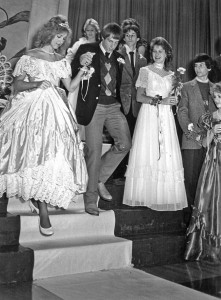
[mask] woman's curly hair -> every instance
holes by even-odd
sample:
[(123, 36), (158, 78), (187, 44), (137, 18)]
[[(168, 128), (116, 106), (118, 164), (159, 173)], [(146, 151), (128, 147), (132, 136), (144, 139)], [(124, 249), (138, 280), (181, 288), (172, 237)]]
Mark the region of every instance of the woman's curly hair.
[(40, 28), (35, 36), (33, 43), (34, 47), (39, 48), (41, 48), (46, 45), (49, 45), (55, 36), (60, 33), (66, 32), (67, 34), (66, 40), (64, 44), (67, 48), (70, 45), (67, 45), (71, 42), (71, 38), (72, 32), (65, 17), (61, 15), (57, 15), (57, 16), (52, 17), (48, 22), (43, 25), (41, 29)]

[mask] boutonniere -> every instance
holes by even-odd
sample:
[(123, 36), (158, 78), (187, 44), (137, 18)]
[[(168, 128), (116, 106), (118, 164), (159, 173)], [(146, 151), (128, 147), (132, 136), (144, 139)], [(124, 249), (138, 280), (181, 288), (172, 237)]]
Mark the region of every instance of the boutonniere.
[(123, 58), (119, 57), (117, 60), (119, 63), (124, 64), (125, 64), (125, 60)]

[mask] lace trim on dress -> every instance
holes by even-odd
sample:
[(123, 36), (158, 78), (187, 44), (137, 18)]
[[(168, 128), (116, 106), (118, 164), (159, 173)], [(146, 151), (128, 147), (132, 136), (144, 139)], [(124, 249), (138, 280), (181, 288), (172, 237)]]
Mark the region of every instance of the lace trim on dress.
[(171, 83), (172, 81), (172, 76), (174, 73), (170, 71), (167, 71), (156, 68), (152, 65), (146, 67), (144, 67), (140, 69), (139, 75), (136, 83), (136, 87), (148, 88), (148, 84), (149, 72), (152, 72), (158, 75), (163, 78), (164, 77), (169, 76), (167, 77), (171, 77)]
[[(23, 55), (19, 60), (16, 65), (15, 69), (13, 73), (13, 76), (17, 76), (21, 75), (25, 72), (26, 73), (32, 77), (36, 77), (43, 72), (39, 70), (39, 60), (42, 60), (38, 58), (29, 56), (27, 55)], [(67, 60), (64, 58), (63, 60), (51, 62), (43, 60), (46, 63), (48, 64), (48, 69), (46, 69), (47, 73), (50, 74), (54, 74), (54, 72), (56, 77), (57, 75), (57, 78), (67, 78), (71, 76), (71, 67)], [(56, 67), (53, 65), (56, 64)], [(50, 69), (53, 68), (53, 71)]]
[(12, 197), (16, 195), (23, 198), (26, 201), (33, 198), (42, 202), (44, 201), (49, 204), (60, 207), (67, 208), (71, 201), (73, 201), (76, 194), (85, 192), (87, 181), (87, 173), (79, 169), (76, 171), (77, 175), (73, 173), (67, 162), (65, 160), (61, 155), (57, 155), (57, 157), (45, 163), (45, 165), (40, 165), (33, 168), (26, 168), (25, 170), (12, 174), (7, 174), (0, 176), (0, 195), (7, 191), (7, 197)]

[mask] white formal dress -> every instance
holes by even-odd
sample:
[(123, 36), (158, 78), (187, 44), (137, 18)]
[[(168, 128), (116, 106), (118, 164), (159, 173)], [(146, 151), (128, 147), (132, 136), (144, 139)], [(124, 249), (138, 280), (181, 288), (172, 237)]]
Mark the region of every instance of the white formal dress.
[[(181, 153), (175, 123), (174, 116), (170, 105), (159, 104), (158, 107), (148, 104), (143, 103), (138, 116), (134, 133), (132, 147), (130, 154), (128, 166), (126, 173), (126, 179), (123, 200), (124, 204), (132, 206), (146, 206), (152, 209), (157, 210), (172, 211), (181, 209), (187, 206), (187, 201), (184, 183), (184, 174)], [(158, 95), (164, 98), (168, 96), (172, 89), (172, 77), (173, 73), (157, 69), (152, 66), (148, 66), (141, 69), (136, 85), (138, 87), (145, 88), (147, 96), (153, 97)]]
[(0, 118), (0, 197), (5, 191), (9, 198), (17, 195), (25, 200), (33, 198), (59, 207), (67, 208), (70, 202), (75, 200), (77, 194), (85, 192), (88, 178), (86, 166), (83, 153), (83, 146), (80, 139), (78, 126), (76, 122), (74, 113), (70, 111), (65, 102), (65, 94), (63, 90), (58, 88), (60, 79), (69, 77), (71, 74), (70, 64), (64, 59), (59, 61), (51, 62), (25, 55), (20, 58), (14, 70), (14, 76), (19, 76), (24, 72), (28, 73), (25, 79), (27, 82), (31, 77), (33, 81), (49, 80), (53, 86), (44, 90), (38, 88), (17, 93), (12, 100), (10, 108), (5, 109)]

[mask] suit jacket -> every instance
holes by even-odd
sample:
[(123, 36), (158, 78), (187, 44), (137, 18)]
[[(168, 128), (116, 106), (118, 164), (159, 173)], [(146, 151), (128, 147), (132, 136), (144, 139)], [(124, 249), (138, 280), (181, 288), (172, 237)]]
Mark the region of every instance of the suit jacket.
[[(183, 87), (181, 91), (181, 100), (178, 106), (178, 112), (177, 114), (179, 123), (183, 131), (183, 133), (188, 132), (188, 125), (193, 122), (194, 127), (197, 128), (197, 124), (200, 118), (205, 112), (204, 102), (197, 82), (196, 77), (194, 80), (184, 83)], [(182, 149), (199, 149), (202, 147), (198, 143), (193, 140), (187, 138), (185, 134), (183, 134), (182, 139)], [(216, 110), (216, 107), (213, 100), (209, 94), (209, 111), (212, 112)], [(212, 82), (209, 81), (209, 85), (212, 86)]]
[(136, 52), (135, 65), (135, 76), (133, 76), (133, 72), (132, 70), (131, 63), (127, 54), (126, 49), (125, 47), (121, 47), (123, 48), (118, 52), (124, 57), (125, 63), (123, 67), (123, 71), (121, 83), (120, 90), (121, 101), (124, 113), (126, 115), (128, 114), (131, 106), (132, 104), (132, 112), (134, 117), (137, 117), (141, 104), (142, 103), (137, 102), (136, 99), (136, 89), (135, 85), (138, 77), (140, 68), (146, 66), (147, 64), (147, 60), (143, 56), (138, 53), (138, 51)]
[[(79, 88), (79, 90), (76, 108), (76, 115), (78, 123), (82, 125), (88, 125), (92, 118), (96, 108), (99, 98), (101, 86), (100, 65), (100, 57), (101, 51), (99, 43), (88, 43), (80, 46), (77, 52), (71, 65), (72, 67), (72, 74), (74, 78), (78, 72), (80, 67), (81, 67), (80, 62), (80, 56), (87, 52), (92, 52), (96, 54), (93, 57), (91, 65), (95, 70), (95, 71), (89, 81), (85, 80), (81, 81)], [(116, 60), (119, 58), (123, 58), (117, 51), (113, 51), (112, 55), (116, 61), (117, 71), (117, 76), (116, 80), (117, 84), (116, 89), (116, 95), (119, 102), (120, 102), (120, 87), (122, 72), (123, 65)], [(83, 100), (82, 94), (85, 98)]]

